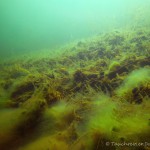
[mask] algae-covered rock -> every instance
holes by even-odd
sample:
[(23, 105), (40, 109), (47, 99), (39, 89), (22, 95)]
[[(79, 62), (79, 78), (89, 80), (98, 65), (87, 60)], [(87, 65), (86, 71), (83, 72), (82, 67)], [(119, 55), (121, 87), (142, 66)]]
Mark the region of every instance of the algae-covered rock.
[(87, 78), (85, 74), (80, 70), (77, 70), (74, 74), (74, 81), (78, 83), (79, 82), (85, 82)]
[[(33, 97), (29, 99), (25, 102), (20, 109), (17, 109), (13, 111), (11, 111), (11, 113), (9, 117), (5, 119), (7, 124), (6, 125), (6, 129), (5, 126), (1, 123), (3, 122), (0, 122), (0, 126), (4, 127), (0, 129), (0, 148), (4, 150), (10, 150), (14, 149), (21, 144), (23, 139), (28, 135), (29, 137), (29, 134), (34, 132), (34, 130), (38, 124), (39, 122), (46, 105), (45, 100), (39, 97)], [(4, 113), (7, 114), (7, 113), (8, 112)], [(12, 120), (11, 118), (12, 116)], [(13, 122), (10, 122), (11, 121)]]
[(11, 97), (12, 101), (16, 104), (14, 105), (13, 103), (13, 106), (17, 107), (20, 105), (18, 104), (24, 102), (28, 99), (31, 98), (31, 97), (34, 92), (35, 88), (32, 82), (26, 82), (22, 84), (17, 86), (15, 90), (11, 93)]
[(109, 72), (111, 72), (115, 70), (116, 70), (121, 67), (121, 64), (119, 62), (115, 61), (111, 62), (111, 64), (109, 66)]
[(145, 96), (148, 96), (149, 98), (150, 86), (149, 88), (150, 76), (150, 72), (149, 68), (141, 68), (141, 69), (133, 71), (134, 72), (131, 72), (124, 81), (124, 83), (118, 88), (116, 92), (118, 96), (123, 97), (128, 101), (131, 102), (141, 103)]
[(17, 130), (18, 134), (23, 135), (27, 134), (28, 131), (29, 133), (29, 131), (34, 129), (38, 124), (40, 120), (40, 116), (41, 117), (46, 105), (45, 99), (38, 97), (34, 96), (32, 97), (22, 105), (23, 110), (21, 114), (20, 113), (20, 117), (18, 125), (16, 127), (16, 132)]

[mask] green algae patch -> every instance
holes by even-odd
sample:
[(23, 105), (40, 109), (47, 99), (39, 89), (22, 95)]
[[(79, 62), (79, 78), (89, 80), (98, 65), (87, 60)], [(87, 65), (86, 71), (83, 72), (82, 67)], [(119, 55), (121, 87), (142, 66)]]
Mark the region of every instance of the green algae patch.
[(90, 119), (89, 117), (89, 122), (88, 126), (89, 130), (92, 129), (98, 130), (98, 129), (103, 131), (104, 132), (109, 133), (113, 127), (113, 126), (117, 126), (118, 123), (114, 116), (114, 110), (116, 109), (116, 105), (115, 102), (111, 101), (112, 100), (108, 97), (104, 95), (100, 96), (98, 96), (100, 97), (96, 99), (93, 104), (94, 109), (93, 110)]
[(134, 102), (141, 103), (143, 101), (144, 97), (149, 96), (149, 93), (150, 89), (149, 91), (150, 74), (150, 69), (148, 68), (140, 68), (142, 69), (135, 70), (129, 74), (125, 80), (124, 81), (122, 85), (116, 90), (116, 94), (123, 99), (130, 102)]
[(29, 144), (26, 146), (22, 148), (19, 148), (19, 150), (36, 150), (34, 149), (39, 150), (43, 150), (47, 149), (54, 150), (61, 150), (59, 149), (65, 150), (69, 150), (68, 147), (68, 146), (65, 142), (61, 141), (55, 137), (54, 137), (48, 136), (50, 137), (43, 137), (35, 141), (34, 141), (30, 144)]

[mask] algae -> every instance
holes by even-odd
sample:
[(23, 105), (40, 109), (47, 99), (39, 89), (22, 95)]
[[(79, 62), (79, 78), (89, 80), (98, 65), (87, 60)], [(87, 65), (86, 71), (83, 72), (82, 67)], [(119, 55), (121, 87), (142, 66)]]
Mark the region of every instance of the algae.
[(0, 128), (0, 149), (7, 150), (43, 150), (41, 149), (60, 150), (83, 150), (122, 149), (135, 149), (137, 148), (146, 149), (146, 146), (136, 147), (127, 147), (107, 146), (106, 142), (150, 142), (150, 137), (149, 133), (150, 129), (149, 112), (150, 114), (150, 70), (149, 39), (150, 31), (138, 29), (137, 30), (121, 31), (106, 33), (98, 35), (90, 39), (82, 40), (71, 44), (62, 48), (61, 53), (57, 49), (53, 55), (48, 56), (34, 57), (30, 56), (25, 59), (11, 60), (5, 62), (1, 62), (0, 66), (1, 70), (0, 75)]

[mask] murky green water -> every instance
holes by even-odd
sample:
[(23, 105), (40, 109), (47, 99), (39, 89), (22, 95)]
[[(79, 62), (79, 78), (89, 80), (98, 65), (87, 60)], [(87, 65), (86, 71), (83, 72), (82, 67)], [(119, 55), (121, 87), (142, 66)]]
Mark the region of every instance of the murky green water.
[(150, 0), (93, 0), (95, 1), (87, 0), (81, 0), (83, 1), (75, 0), (42, 0), (44, 1), (38, 0), (0, 0), (0, 16), (1, 20), (0, 35), (1, 33), (0, 40), (1, 41), (0, 48), (0, 52), (1, 56), (5, 55), (7, 58), (11, 55), (15, 55), (24, 53), (28, 53), (28, 51), (36, 51), (40, 49), (50, 49), (70, 42), (75, 40), (84, 38), (104, 32), (108, 32), (117, 29), (123, 28), (125, 29), (132, 28), (133, 30), (138, 27), (148, 27), (150, 24), (149, 17), (150, 19), (150, 9), (149, 11), (150, 4)]
[(47, 0), (1, 0), (0, 3), (0, 150), (142, 150), (148, 150), (150, 146), (150, 61), (150, 0)]

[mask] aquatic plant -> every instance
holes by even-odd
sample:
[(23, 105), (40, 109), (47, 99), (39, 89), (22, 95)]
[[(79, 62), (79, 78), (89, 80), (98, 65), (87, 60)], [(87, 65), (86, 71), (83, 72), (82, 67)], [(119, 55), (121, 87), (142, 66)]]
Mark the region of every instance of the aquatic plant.
[[(142, 86), (143, 88), (148, 86), (150, 79), (150, 72), (149, 68), (143, 68), (141, 69), (135, 70), (129, 74), (122, 85), (122, 86), (119, 87), (116, 92), (118, 96), (122, 97), (128, 101), (131, 102), (135, 102), (139, 103), (143, 101), (142, 100), (144, 96), (141, 92), (141, 95), (141, 97), (139, 94), (140, 98), (139, 96), (138, 98), (138, 94), (136, 98), (135, 95), (139, 93), (142, 91)], [(148, 94), (149, 89), (146, 94), (148, 95)], [(139, 88), (139, 92), (138, 90)]]
[(111, 62), (111, 64), (109, 66), (109, 72), (114, 71), (121, 67), (121, 64), (119, 62), (115, 61)]
[[(118, 147), (106, 146), (106, 142), (142, 142), (150, 139), (149, 130), (150, 84), (150, 74), (149, 69), (150, 61), (149, 56), (148, 31), (140, 33), (135, 31), (118, 31), (109, 33), (96, 36), (92, 39), (82, 42), (73, 43), (67, 47), (64, 47), (63, 52), (53, 57), (38, 57), (34, 59), (27, 58), (23, 61), (20, 60), (8, 62), (0, 66), (1, 67), (0, 78), (0, 102), (1, 106), (0, 115), (0, 149), (17, 149), (22, 150), (45, 149), (60, 150), (58, 149), (69, 150), (85, 150), (118, 149)], [(125, 149), (129, 149), (129, 147), (122, 147)], [(139, 147), (143, 149), (144, 147)]]

